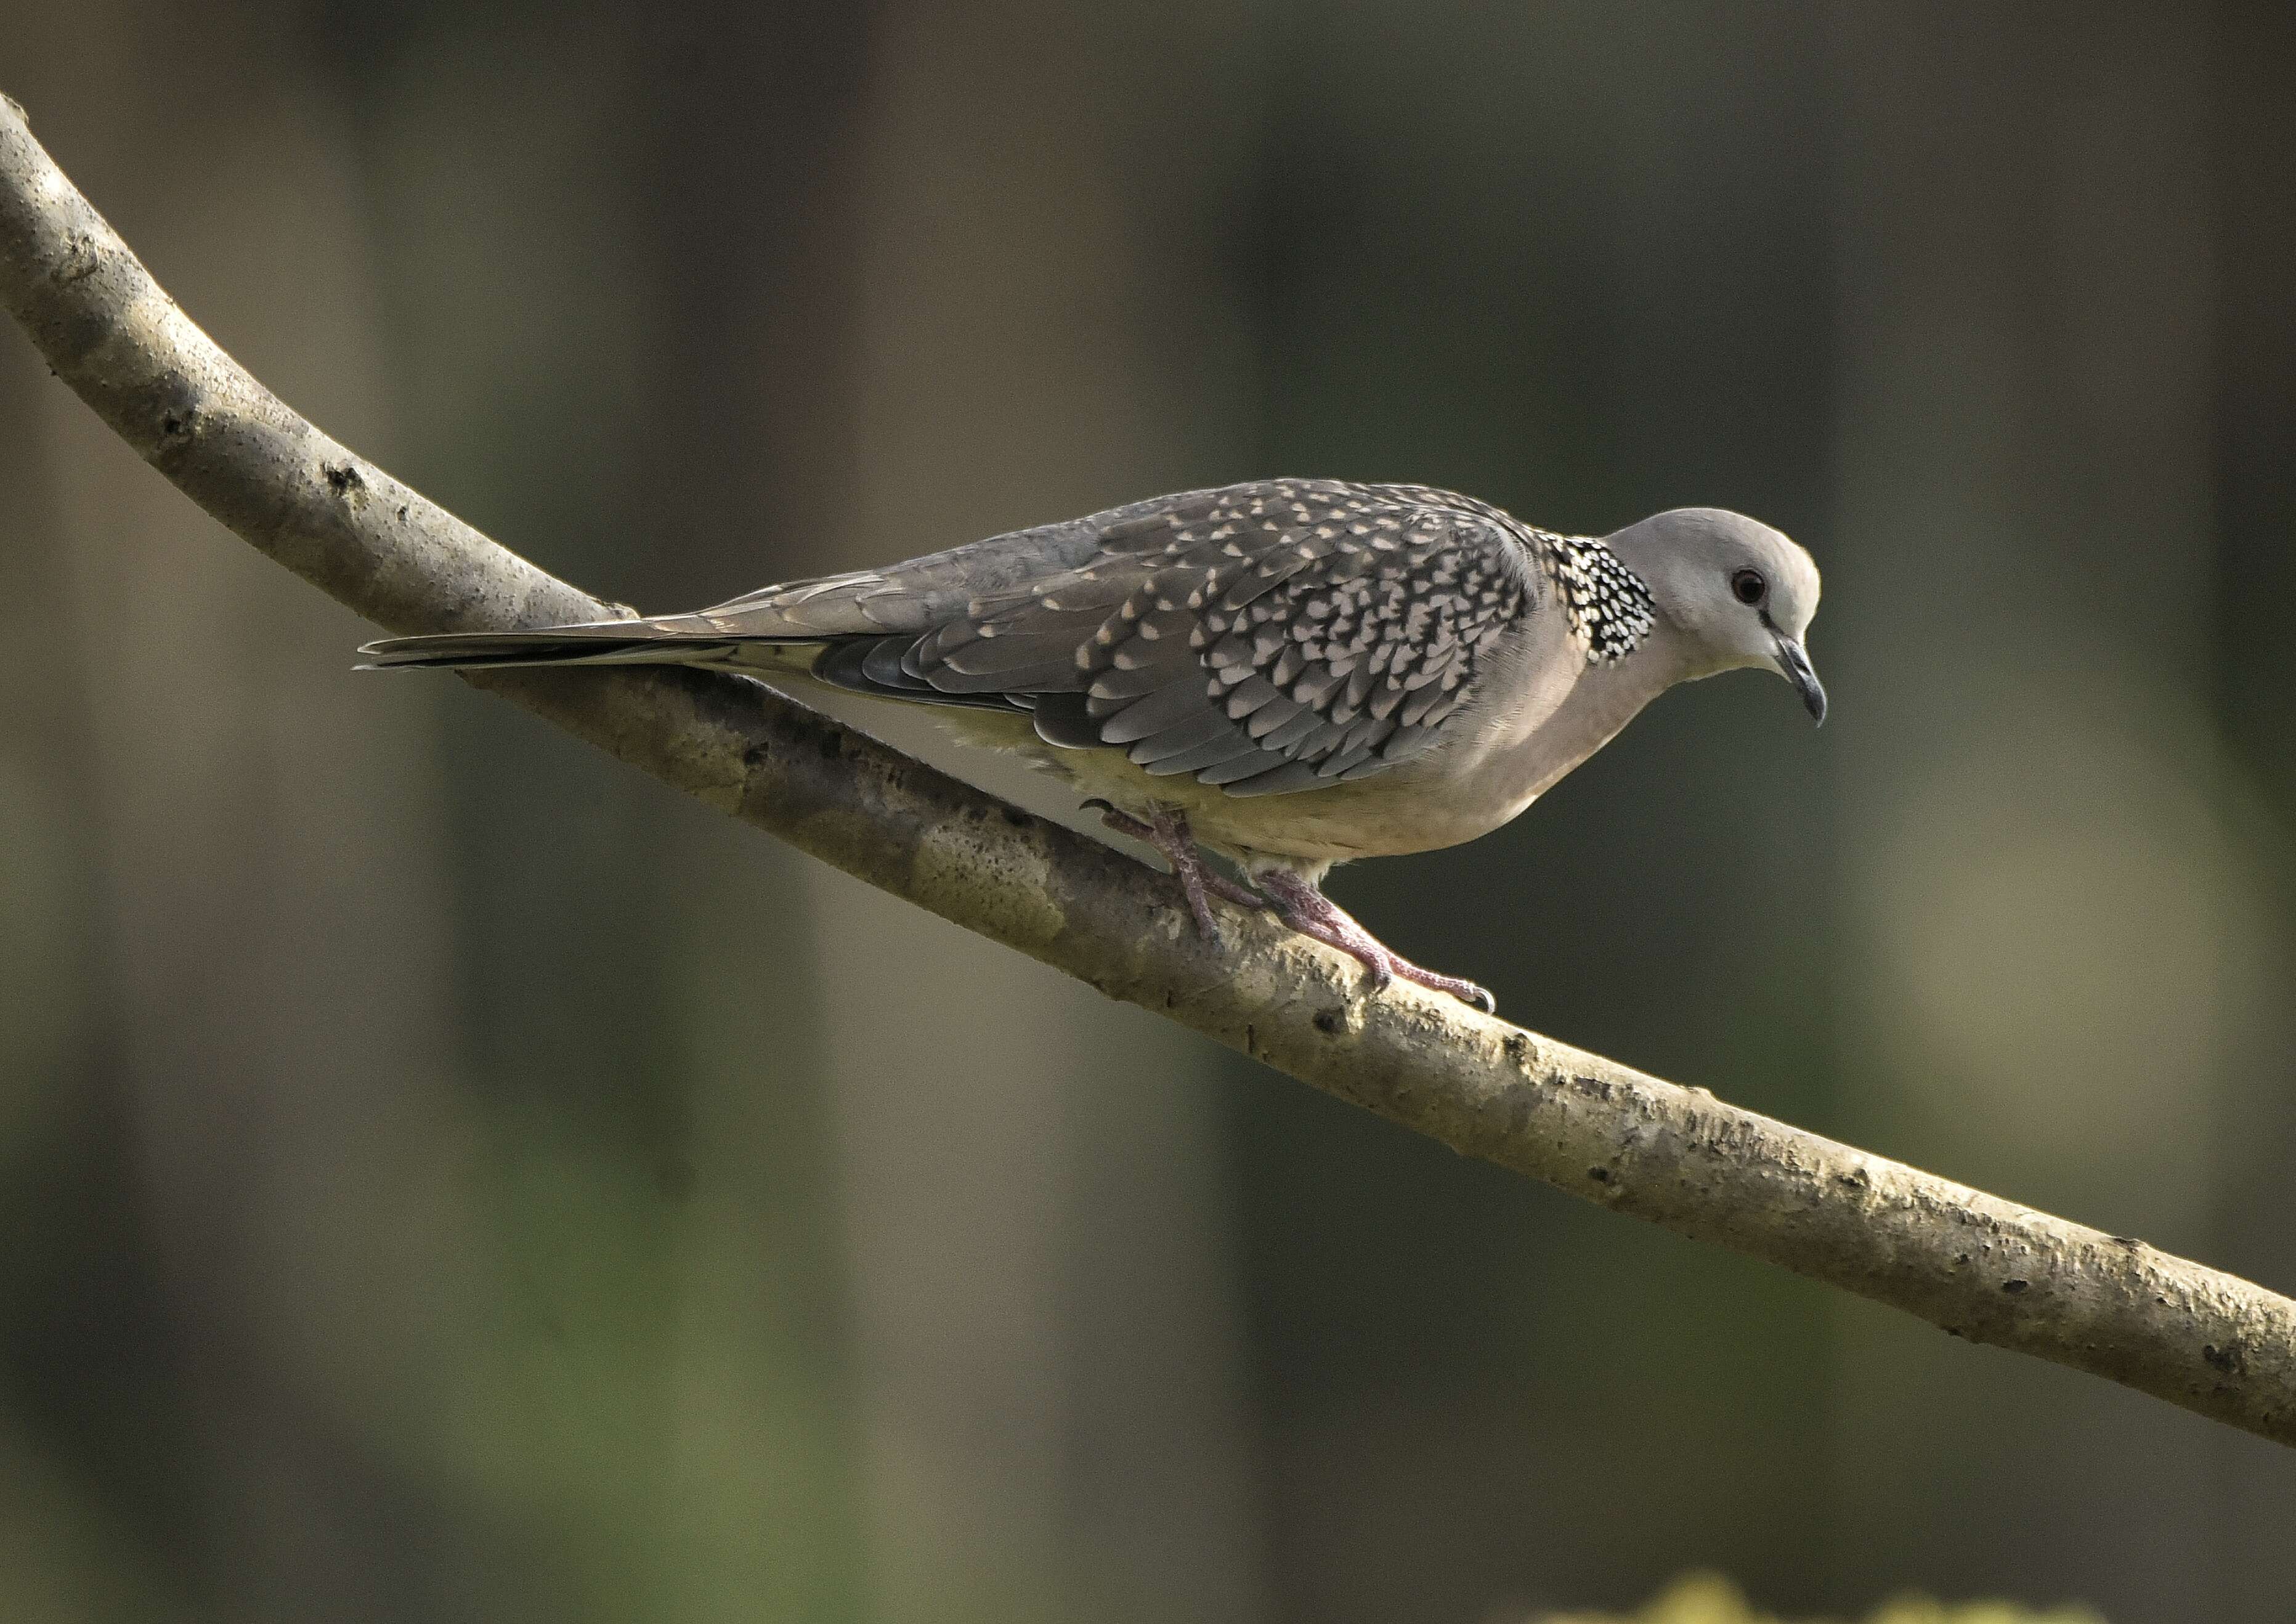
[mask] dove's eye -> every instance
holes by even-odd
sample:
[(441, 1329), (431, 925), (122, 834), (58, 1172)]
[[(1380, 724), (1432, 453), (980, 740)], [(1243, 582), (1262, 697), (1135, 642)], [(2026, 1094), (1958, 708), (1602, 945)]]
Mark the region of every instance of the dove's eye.
[(1731, 587), (1734, 596), (1742, 603), (1751, 606), (1760, 604), (1767, 595), (1767, 586), (1764, 577), (1757, 570), (1751, 569), (1741, 569), (1734, 573), (1731, 578)]

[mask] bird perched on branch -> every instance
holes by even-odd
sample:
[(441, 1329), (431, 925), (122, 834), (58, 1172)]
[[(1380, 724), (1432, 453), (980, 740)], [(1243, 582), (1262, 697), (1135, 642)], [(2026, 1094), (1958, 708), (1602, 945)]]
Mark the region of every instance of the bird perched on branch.
[[(1341, 861), (1442, 849), (1511, 821), (1671, 685), (1744, 667), (1782, 674), (1821, 722), (1826, 698), (1803, 646), (1821, 585), (1810, 555), (1775, 529), (1722, 509), (1670, 510), (1598, 539), (1538, 530), (1476, 499), (1418, 486), (1283, 479), (1167, 496), (869, 570), (775, 586), (688, 615), (379, 641), (363, 650), (378, 668), (670, 664), (783, 677), (935, 707), (965, 742), (1019, 752), (1086, 791), (1111, 829), (1152, 844), (1170, 863), (1199, 930), (1217, 940), (1212, 897), (1275, 912), (1292, 928), (1359, 959), (1375, 991), (1397, 975), (1491, 1008), (1483, 988), (1406, 962), (1321, 894), (1322, 878)], [(1205, 848), (1232, 861), (1242, 884), (1207, 865)]]

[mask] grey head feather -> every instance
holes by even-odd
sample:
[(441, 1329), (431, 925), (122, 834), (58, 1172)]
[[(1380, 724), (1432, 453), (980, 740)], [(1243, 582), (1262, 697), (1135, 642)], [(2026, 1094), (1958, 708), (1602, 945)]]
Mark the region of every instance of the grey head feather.
[(1808, 630), (1818, 605), (1821, 583), (1816, 565), (1807, 551), (1772, 527), (1728, 510), (1688, 507), (1655, 514), (1604, 538), (1608, 549), (1647, 585), (1659, 622), (1666, 628), (1669, 658), (1684, 677), (1698, 677), (1733, 668), (1756, 668), (1775, 670), (1794, 685), (1815, 717), (1823, 719), (1825, 697), (1807, 654)]

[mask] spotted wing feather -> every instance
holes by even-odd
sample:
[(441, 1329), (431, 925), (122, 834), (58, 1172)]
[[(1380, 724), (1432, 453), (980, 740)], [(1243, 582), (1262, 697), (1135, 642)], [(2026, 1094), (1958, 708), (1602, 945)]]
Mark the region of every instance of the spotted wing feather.
[(1081, 694), (1084, 706), (1037, 707), (1040, 731), (1059, 744), (1091, 740), (1118, 749), (1153, 775), (1188, 775), (1240, 795), (1291, 791), (1383, 771), (1431, 745), (1470, 696), (1494, 644), (1539, 590), (1529, 534), (1495, 511), (1413, 488), (1283, 480), (1174, 497), (1147, 510), (1119, 510), (1090, 558), (1014, 591), (981, 595), (903, 652), (901, 673), (952, 696)]

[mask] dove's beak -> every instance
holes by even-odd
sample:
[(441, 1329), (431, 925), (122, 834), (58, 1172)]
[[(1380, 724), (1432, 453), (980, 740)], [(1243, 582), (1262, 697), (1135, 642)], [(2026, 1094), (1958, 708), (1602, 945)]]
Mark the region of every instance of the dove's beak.
[(1826, 693), (1803, 647), (1798, 641), (1781, 633), (1777, 636), (1776, 652), (1779, 669), (1800, 694), (1814, 722), (1822, 725), (1827, 710)]

